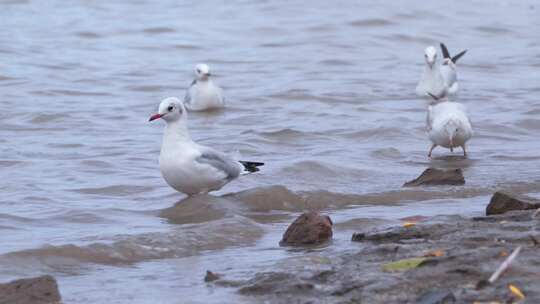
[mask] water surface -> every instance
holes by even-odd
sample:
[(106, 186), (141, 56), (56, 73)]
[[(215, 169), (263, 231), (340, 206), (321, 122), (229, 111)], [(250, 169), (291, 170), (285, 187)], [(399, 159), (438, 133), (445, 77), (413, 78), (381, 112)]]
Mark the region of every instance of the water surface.
[[(420, 1), (381, 4), (375, 1), (315, 1), (308, 4), (285, 1), (231, 1), (224, 2), (126, 1), (0, 1), (0, 85), (2, 110), (0, 114), (0, 281), (48, 273), (57, 277), (65, 303), (181, 303), (188, 299), (194, 303), (253, 302), (230, 289), (207, 286), (202, 279), (207, 268), (234, 278), (249, 278), (254, 272), (295, 266), (325, 267), (319, 258), (358, 248), (349, 242), (351, 233), (383, 225), (399, 225), (399, 219), (410, 215), (481, 214), (492, 192), (502, 188), (524, 193), (538, 192), (540, 184), (540, 118), (540, 1), (461, 1), (454, 3), (427, 3)], [(183, 96), (192, 76), (192, 67), (199, 62), (208, 63), (227, 94), (228, 108), (224, 112), (190, 115), (191, 135), (199, 142), (267, 164), (260, 173), (242, 177), (210, 196), (186, 200), (165, 185), (157, 165), (163, 123), (146, 123), (164, 96)], [(430, 144), (424, 131), (425, 105), (413, 93), (422, 68), (424, 47), (444, 41), (453, 54), (467, 48), (469, 52), (459, 61), (460, 100), (468, 107), (476, 133), (469, 146), (470, 159), (446, 158), (450, 151), (437, 149), (431, 162), (426, 156)], [(290, 250), (277, 247), (281, 234), (296, 215), (309, 208), (326, 211), (336, 223), (332, 245), (312, 252)], [(402, 189), (401, 185), (430, 167), (462, 167), (467, 183), (461, 187)]]

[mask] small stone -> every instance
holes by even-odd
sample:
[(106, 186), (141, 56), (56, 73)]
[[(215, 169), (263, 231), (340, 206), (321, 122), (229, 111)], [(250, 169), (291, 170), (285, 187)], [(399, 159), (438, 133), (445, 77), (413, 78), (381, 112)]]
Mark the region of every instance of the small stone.
[(204, 278), (204, 281), (207, 282), (212, 282), (217, 280), (220, 279), (221, 275), (214, 273), (208, 270), (207, 270), (206, 274)]
[(352, 237), (352, 241), (357, 242), (362, 242), (366, 241), (383, 243), (384, 242), (404, 242), (408, 240), (414, 240), (425, 241), (425, 238), (429, 237), (429, 232), (422, 227), (415, 226), (410, 228), (398, 227), (393, 227), (385, 229), (380, 231), (376, 231), (365, 233), (354, 233)]
[(533, 198), (523, 197), (515, 195), (502, 191), (498, 191), (491, 198), (490, 202), (486, 208), (486, 215), (491, 215), (502, 214), (514, 210), (521, 210), (536, 209), (540, 207), (540, 203), (536, 202)]
[(415, 179), (405, 183), (403, 186), (406, 187), (411, 187), (425, 185), (433, 186), (438, 185), (461, 185), (465, 184), (465, 179), (462, 170), (460, 169), (445, 170), (433, 168), (427, 168), (421, 175)]
[(305, 245), (317, 245), (326, 242), (332, 238), (332, 222), (329, 216), (322, 216), (316, 212), (307, 212), (299, 216), (288, 228), (284, 234), (280, 244), (281, 246), (290, 245), (294, 246)]
[(43, 304), (58, 303), (61, 301), (61, 297), (56, 280), (51, 275), (46, 275), (34, 278), (21, 279), (6, 283), (0, 284), (0, 304)]
[(260, 273), (256, 274), (254, 278), (246, 282), (245, 286), (239, 289), (239, 293), (245, 295), (259, 295), (273, 293), (278, 291), (282, 289), (290, 291), (291, 289), (295, 289), (294, 286), (298, 282), (296, 277), (292, 274), (276, 272), (269, 272), (267, 273)]
[(456, 302), (456, 299), (452, 291), (443, 289), (444, 290), (437, 290), (429, 291), (425, 293), (418, 298), (416, 302), (418, 304), (451, 304)]

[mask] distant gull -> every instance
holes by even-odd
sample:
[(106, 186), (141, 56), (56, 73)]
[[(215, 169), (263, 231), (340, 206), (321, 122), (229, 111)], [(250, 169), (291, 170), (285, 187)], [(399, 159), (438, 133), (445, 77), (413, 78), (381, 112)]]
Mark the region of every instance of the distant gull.
[(187, 124), (187, 112), (182, 102), (177, 97), (170, 97), (165, 99), (160, 103), (158, 113), (150, 117), (149, 122), (161, 118), (167, 123), (164, 133), (159, 160), (160, 169), (163, 177), (170, 186), (180, 192), (190, 195), (208, 192), (221, 189), (224, 185), (238, 177), (241, 173), (255, 172), (265, 163), (244, 161), (237, 161), (225, 154), (208, 147), (197, 144), (190, 137)]
[(457, 75), (456, 66), (457, 60), (465, 54), (468, 50), (465, 50), (456, 55), (451, 57), (449, 52), (444, 43), (440, 43), (441, 50), (444, 58), (440, 68), (443, 78), (448, 89), (448, 94), (454, 95), (458, 92), (459, 86), (457, 80)]
[(444, 96), (442, 99), (428, 92), (428, 95), (432, 97), (436, 102), (429, 105), (427, 117), (427, 127), (429, 138), (433, 142), (427, 157), (431, 157), (433, 150), (438, 146), (449, 148), (452, 153), (454, 147), (462, 147), (464, 156), (467, 156), (466, 147), (466, 143), (473, 135), (472, 125), (465, 108), (463, 104), (455, 102), (449, 102)]
[(224, 104), (223, 90), (219, 87), (210, 79), (211, 75), (208, 65), (204, 64), (197, 64), (194, 70), (195, 78), (188, 89), (184, 99), (185, 106), (191, 111), (202, 111), (214, 109), (223, 108)]
[(416, 93), (418, 96), (430, 98), (426, 95), (427, 91), (436, 96), (446, 96), (448, 88), (447, 87), (438, 65), (436, 64), (437, 56), (437, 52), (434, 46), (428, 46), (425, 50), (424, 59), (425, 57), (425, 66), (420, 80), (416, 88)]

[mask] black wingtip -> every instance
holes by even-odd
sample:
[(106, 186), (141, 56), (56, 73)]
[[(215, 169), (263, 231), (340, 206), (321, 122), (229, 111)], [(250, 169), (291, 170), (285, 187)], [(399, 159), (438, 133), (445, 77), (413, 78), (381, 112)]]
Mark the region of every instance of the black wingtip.
[(435, 100), (438, 101), (440, 98), (437, 96), (429, 92), (426, 92), (426, 94), (427, 94)]
[(456, 63), (458, 59), (462, 57), (467, 51), (468, 50), (465, 50), (463, 51), (451, 58), (452, 62), (455, 63)]
[(440, 43), (441, 50), (443, 54), (443, 57), (446, 58), (451, 58), (451, 57), (447, 48), (444, 43)]
[(249, 172), (256, 172), (261, 170), (258, 167), (265, 165), (264, 164), (263, 162), (242, 161), (239, 161), (244, 167), (245, 170)]

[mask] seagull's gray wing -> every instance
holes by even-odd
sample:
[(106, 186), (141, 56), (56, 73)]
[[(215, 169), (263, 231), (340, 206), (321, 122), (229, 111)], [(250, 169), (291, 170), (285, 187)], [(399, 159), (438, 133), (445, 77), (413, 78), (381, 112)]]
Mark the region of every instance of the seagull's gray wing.
[(239, 163), (226, 155), (222, 153), (209, 148), (204, 147), (201, 152), (200, 156), (195, 159), (198, 163), (210, 165), (216, 169), (225, 173), (228, 179), (233, 179), (239, 176), (241, 172), (241, 169)]
[(184, 100), (184, 104), (188, 105), (189, 104), (191, 103), (191, 96), (190, 92), (192, 87), (196, 84), (196, 79), (194, 79), (188, 88), (185, 95)]

